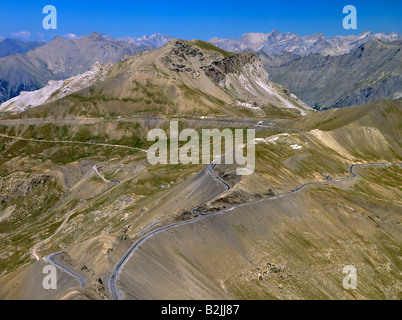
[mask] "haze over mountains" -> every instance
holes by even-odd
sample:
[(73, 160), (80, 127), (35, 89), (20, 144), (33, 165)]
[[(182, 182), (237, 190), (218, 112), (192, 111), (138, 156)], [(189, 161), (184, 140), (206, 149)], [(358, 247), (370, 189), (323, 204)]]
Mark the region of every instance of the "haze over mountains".
[(40, 41), (31, 41), (25, 42), (18, 39), (15, 39), (7, 38), (3, 40), (0, 39), (0, 58), (2, 58), (10, 55), (16, 53), (18, 53), (22, 54), (34, 49), (45, 44), (46, 44), (46, 42)]

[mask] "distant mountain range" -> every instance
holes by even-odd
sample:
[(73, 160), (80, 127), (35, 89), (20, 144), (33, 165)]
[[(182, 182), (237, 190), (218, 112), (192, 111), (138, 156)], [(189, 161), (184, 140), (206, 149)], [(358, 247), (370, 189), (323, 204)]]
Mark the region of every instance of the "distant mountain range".
[(70, 40), (57, 36), (53, 40), (30, 51), (24, 54), (14, 54), (0, 59), (0, 102), (6, 101), (16, 96), (22, 91), (32, 91), (44, 87), (51, 80), (58, 80), (65, 79), (84, 72), (90, 69), (96, 62), (103, 63), (119, 61), (124, 55), (130, 55), (154, 49), (161, 46), (168, 41), (166, 36), (155, 35), (138, 39), (114, 40), (109, 37), (95, 32), (89, 35), (76, 39)]
[(126, 42), (135, 44), (139, 46), (147, 46), (153, 48), (159, 48), (165, 45), (168, 41), (172, 39), (172, 37), (171, 36), (158, 33), (156, 33), (150, 36), (143, 35), (145, 36), (138, 38), (129, 37), (125, 37), (118, 39)]
[[(244, 52), (253, 52), (260, 58), (271, 80), (287, 88), (310, 106), (319, 109), (365, 104), (383, 98), (400, 99), (402, 95), (401, 82), (402, 72), (401, 68), (402, 64), (401, 51), (402, 36), (393, 32), (388, 34), (365, 32), (359, 35), (339, 36), (325, 38), (323, 34), (315, 34), (301, 37), (297, 34), (285, 33), (275, 30), (269, 33), (248, 33), (237, 39), (224, 39), (212, 38), (209, 42), (224, 50), (237, 53)], [(55, 81), (65, 80), (88, 71), (97, 63), (101, 64), (119, 61), (126, 55), (131, 55), (160, 48), (173, 38), (163, 34), (155, 34), (138, 38), (128, 37), (117, 39), (96, 33), (71, 40), (56, 36), (50, 43), (25, 43), (18, 40), (6, 39), (0, 42), (0, 52), (4, 54), (33, 49), (25, 53), (12, 54), (0, 59), (0, 103), (11, 99), (19, 95), (21, 91), (33, 91), (45, 87), (50, 80)], [(24, 104), (29, 103), (29, 95), (25, 95)], [(52, 82), (50, 87), (57, 85)], [(58, 82), (59, 88), (63, 83)]]
[(383, 98), (402, 99), (402, 36), (395, 33), (384, 34), (380, 33), (375, 34), (368, 31), (359, 35), (341, 36), (325, 38), (322, 33), (301, 37), (297, 34), (283, 33), (275, 30), (267, 34), (259, 33), (252, 33), (244, 34), (239, 40), (214, 38), (209, 41), (225, 50), (237, 52), (245, 52), (250, 51), (256, 53), (263, 63), (269, 75), (271, 80), (286, 87), (311, 107), (321, 110), (331, 108), (366, 104)]
[(263, 52), (257, 53), (272, 80), (288, 88), (310, 106), (320, 110), (328, 108), (352, 106), (366, 104), (383, 98), (402, 99), (402, 41), (383, 42), (378, 39), (361, 45), (352, 52), (339, 56), (323, 56), (319, 54), (312, 54), (303, 57), (292, 53), (286, 53), (279, 56), (270, 55)]
[(247, 33), (238, 39), (227, 38), (227, 39), (212, 38), (209, 42), (225, 50), (232, 52), (242, 52), (246, 51), (261, 52), (278, 55), (288, 52), (304, 56), (314, 53), (318, 53), (325, 56), (336, 56), (346, 54), (356, 49), (363, 44), (375, 40), (380, 40), (384, 42), (398, 40), (402, 40), (402, 36), (393, 32), (388, 34), (379, 33), (375, 34), (369, 31), (365, 31), (359, 35), (337, 36), (325, 38), (322, 33), (313, 34), (301, 37), (297, 34), (287, 33), (283, 33), (277, 30), (274, 30), (268, 33)]
[(2, 58), (10, 55), (16, 53), (22, 54), (41, 46), (45, 44), (46, 44), (46, 42), (40, 41), (34, 41), (24, 42), (18, 39), (13, 39), (7, 38), (3, 40), (0, 39), (0, 58)]

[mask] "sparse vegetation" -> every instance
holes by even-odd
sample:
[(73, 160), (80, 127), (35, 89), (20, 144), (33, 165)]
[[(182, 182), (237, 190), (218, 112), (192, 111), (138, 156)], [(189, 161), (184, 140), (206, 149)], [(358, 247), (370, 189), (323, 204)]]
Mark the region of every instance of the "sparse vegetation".
[(211, 43), (200, 40), (192, 40), (191, 43), (195, 45), (204, 50), (210, 51), (214, 51), (219, 53), (226, 57), (231, 55), (231, 53), (213, 45)]

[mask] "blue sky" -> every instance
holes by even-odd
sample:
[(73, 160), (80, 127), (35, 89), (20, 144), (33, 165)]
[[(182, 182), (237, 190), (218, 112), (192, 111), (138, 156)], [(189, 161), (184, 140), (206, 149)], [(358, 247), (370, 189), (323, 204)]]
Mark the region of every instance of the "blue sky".
[[(8, 1), (0, 0), (0, 37), (10, 37), (28, 40), (50, 40), (56, 35), (64, 36), (68, 34), (79, 36), (96, 31), (103, 34), (108, 34), (115, 38), (126, 36), (139, 37), (145, 34), (150, 35), (157, 32), (167, 34), (177, 38), (208, 40), (214, 36), (223, 38), (230, 37), (237, 38), (248, 32), (269, 32), (274, 29), (304, 35), (321, 32), (326, 36), (356, 34), (367, 30), (386, 33), (394, 31), (402, 34), (402, 0), (381, 1), (365, 0), (328, 1), (256, 0), (222, 0), (184, 1), (180, 0), (152, 1), (147, 0), (137, 1), (82, 1), (72, 0), (68, 1), (52, 0), (42, 1), (14, 0)], [(342, 12), (343, 7), (350, 4), (357, 8), (357, 30), (344, 30), (341, 22), (345, 16)], [(41, 12), (45, 5), (54, 5), (57, 10), (57, 30), (44, 30), (41, 24), (46, 15)]]

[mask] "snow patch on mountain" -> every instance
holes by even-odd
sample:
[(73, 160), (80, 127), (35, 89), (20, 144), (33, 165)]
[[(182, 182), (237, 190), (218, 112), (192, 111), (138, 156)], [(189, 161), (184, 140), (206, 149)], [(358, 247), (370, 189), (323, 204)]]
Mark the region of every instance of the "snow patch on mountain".
[(145, 35), (139, 38), (128, 37), (124, 37), (119, 39), (120, 40), (140, 46), (147, 46), (155, 49), (163, 47), (168, 41), (172, 39), (172, 37), (171, 36), (158, 33), (156, 33), (149, 36)]
[(63, 84), (64, 80), (56, 81), (51, 80), (45, 87), (38, 90), (28, 92), (24, 91), (20, 92), (20, 95), (9, 100), (0, 105), (0, 112), (22, 112), (29, 107), (34, 107), (40, 105), (44, 103), (48, 100), (50, 95), (57, 90), (60, 89)]
[(305, 116), (308, 113), (302, 108), (298, 107), (295, 105), (291, 103), (279, 94), (278, 93), (278, 92), (269, 86), (262, 82), (257, 80), (256, 83), (267, 92), (269, 93), (267, 94), (274, 96), (278, 99), (279, 99), (281, 106), (285, 107), (286, 108), (294, 108), (300, 111), (301, 115)]
[(287, 33), (283, 33), (277, 30), (271, 32), (266, 34), (262, 33), (248, 33), (244, 34), (237, 40), (232, 38), (220, 39), (216, 37), (212, 38), (209, 42), (225, 50), (232, 52), (237, 52), (252, 51), (256, 52), (261, 51), (271, 54), (282, 54), (288, 52), (305, 56), (314, 53), (333, 56), (342, 55), (350, 52), (359, 46), (367, 42), (375, 40), (379, 40), (386, 42), (402, 39), (402, 35), (392, 32), (388, 34), (378, 33), (375, 34), (369, 31), (366, 31), (358, 35), (340, 36), (326, 37), (321, 33), (314, 34), (301, 37), (297, 34)]
[(61, 98), (90, 86), (97, 81), (104, 81), (110, 69), (113, 65), (113, 63), (101, 64), (97, 61), (91, 69), (83, 73), (65, 80), (53, 81), (49, 81), (48, 85), (38, 90), (29, 92), (21, 92), (20, 95), (1, 104), (0, 107), (0, 112), (22, 112), (28, 108), (38, 106)]

